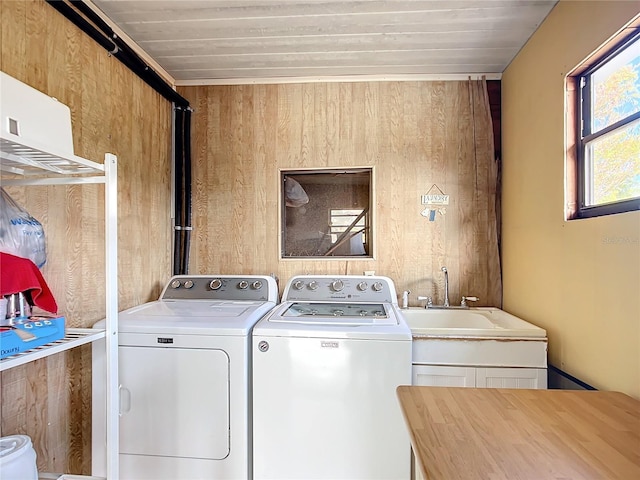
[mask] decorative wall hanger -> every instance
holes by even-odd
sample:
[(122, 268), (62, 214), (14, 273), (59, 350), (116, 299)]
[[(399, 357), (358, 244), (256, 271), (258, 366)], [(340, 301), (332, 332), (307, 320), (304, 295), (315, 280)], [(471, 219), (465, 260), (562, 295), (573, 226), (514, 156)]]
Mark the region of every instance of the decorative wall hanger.
[(446, 194), (435, 184), (433, 184), (426, 194), (421, 196), (421, 203), (427, 207), (421, 212), (421, 216), (427, 217), (431, 222), (435, 221), (436, 213), (443, 215), (447, 212), (445, 206), (449, 204), (450, 196)]

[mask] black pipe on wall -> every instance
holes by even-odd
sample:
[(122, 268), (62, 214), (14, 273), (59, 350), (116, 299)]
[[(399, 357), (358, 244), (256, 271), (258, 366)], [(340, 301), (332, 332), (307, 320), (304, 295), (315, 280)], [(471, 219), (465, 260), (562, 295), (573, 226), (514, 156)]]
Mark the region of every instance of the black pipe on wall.
[(191, 222), (192, 218), (191, 211), (191, 186), (192, 182), (191, 171), (191, 150), (190, 146), (191, 140), (190, 132), (191, 110), (190, 105), (180, 106), (174, 104), (175, 131), (174, 136), (174, 168), (175, 182), (174, 186), (175, 194), (174, 256), (173, 275), (188, 274), (190, 239), (192, 227)]
[(99, 31), (92, 27), (90, 23), (66, 3), (64, 1), (46, 0), (49, 5), (50, 5), (63, 15), (104, 48), (112, 54), (116, 54), (117, 48), (114, 42), (109, 39)]
[[(183, 150), (184, 112), (179, 106), (174, 109), (174, 126), (175, 130), (174, 145), (175, 155), (174, 160), (175, 164), (174, 173), (174, 191), (184, 191), (184, 156), (180, 154)], [(173, 259), (174, 270), (172, 274), (181, 274), (180, 269), (182, 265), (182, 253), (184, 233), (181, 226), (184, 225), (184, 195), (176, 195), (174, 204), (175, 212), (174, 242)]]
[[(191, 221), (191, 171), (190, 126), (191, 108), (176, 107), (174, 114), (174, 123), (176, 131), (175, 140), (175, 148), (177, 152), (182, 152), (181, 156), (176, 156), (177, 165), (175, 170), (174, 187), (176, 191), (183, 191), (185, 195), (176, 198), (176, 225), (174, 235), (174, 265), (188, 266), (189, 260)], [(175, 274), (188, 272), (173, 272)]]
[(174, 167), (175, 213), (173, 267), (173, 275), (188, 273), (189, 252), (191, 227), (191, 163), (190, 130), (191, 109), (187, 100), (180, 95), (151, 68), (144, 61), (134, 50), (116, 34), (106, 22), (81, 0), (70, 0), (70, 3), (58, 0), (44, 0), (89, 36), (166, 99), (174, 104), (175, 131), (174, 136)]
[(182, 243), (182, 247), (181, 264), (188, 269), (190, 248), (192, 208), (191, 155), (191, 141), (190, 143), (191, 133), (190, 129), (192, 109), (190, 108), (183, 109), (184, 114), (183, 131), (183, 148), (184, 162), (183, 166), (184, 182), (184, 191), (183, 206), (184, 216), (183, 223), (184, 239)]
[(173, 273), (175, 275), (188, 273), (190, 240), (191, 232), (191, 185), (192, 181), (191, 172), (190, 124), (191, 118), (191, 109), (188, 105), (180, 106), (174, 104), (174, 118), (180, 121), (175, 124), (174, 143), (174, 174), (176, 178), (175, 183), (175, 209), (174, 232), (180, 235), (175, 235)]
[(181, 96), (138, 56), (136, 52), (113, 31), (111, 27), (82, 0), (70, 0), (71, 4), (95, 25), (110, 39), (116, 44), (121, 52), (119, 55), (133, 60), (136, 65), (132, 70), (154, 89), (168, 100), (174, 102), (177, 106), (184, 107), (189, 107), (189, 102)]

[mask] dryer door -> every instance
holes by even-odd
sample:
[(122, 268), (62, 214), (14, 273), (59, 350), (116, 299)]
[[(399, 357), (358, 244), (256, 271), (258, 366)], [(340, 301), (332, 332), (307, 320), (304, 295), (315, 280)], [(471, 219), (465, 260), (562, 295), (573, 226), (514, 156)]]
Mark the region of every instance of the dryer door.
[(163, 456), (219, 460), (225, 458), (229, 453), (229, 358), (222, 349), (198, 349), (119, 346), (120, 400), (120, 454)]

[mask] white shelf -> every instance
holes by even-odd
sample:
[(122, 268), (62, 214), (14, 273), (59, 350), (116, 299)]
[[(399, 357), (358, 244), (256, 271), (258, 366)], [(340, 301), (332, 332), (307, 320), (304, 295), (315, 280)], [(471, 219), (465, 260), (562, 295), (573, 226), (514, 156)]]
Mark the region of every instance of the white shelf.
[(0, 360), (0, 371), (6, 370), (64, 351), (92, 342), (105, 337), (105, 330), (90, 329), (82, 328), (67, 328), (65, 337), (61, 339)]
[[(0, 360), (0, 369), (5, 370), (85, 344), (104, 340), (106, 359), (105, 395), (107, 404), (105, 441), (106, 467), (106, 477), (110, 480), (117, 480), (119, 471), (118, 458), (119, 433), (118, 414), (118, 289), (117, 254), (118, 237), (117, 230), (117, 159), (115, 155), (106, 152), (103, 164), (75, 155), (70, 108), (40, 91), (0, 71), (0, 169), (2, 186), (24, 186), (90, 184), (102, 184), (104, 193), (105, 292), (105, 329), (68, 329), (64, 339)], [(69, 479), (90, 477), (62, 476)], [(98, 319), (86, 319), (87, 323)]]
[(78, 156), (61, 157), (40, 146), (26, 146), (19, 143), (19, 137), (11, 138), (10, 134), (0, 132), (0, 171), (14, 176), (2, 179), (2, 185), (45, 185), (106, 183), (105, 166)]
[[(104, 338), (106, 346), (107, 367), (106, 378), (107, 391), (106, 468), (107, 478), (117, 480), (119, 471), (118, 460), (119, 431), (118, 426), (118, 358), (117, 354), (118, 340), (118, 329), (117, 325), (118, 309), (117, 250), (117, 157), (109, 153), (105, 154), (104, 165), (70, 154), (56, 153), (31, 141), (28, 145), (21, 143), (20, 137), (7, 132), (0, 128), (0, 170), (4, 175), (1, 182), (2, 186), (19, 185), (104, 184), (105, 206), (105, 268), (106, 330), (82, 329), (68, 329), (65, 338), (0, 361), (0, 372), (63, 351)], [(94, 477), (62, 476), (69, 479)]]
[(50, 174), (58, 176), (71, 175), (104, 175), (104, 165), (73, 155), (62, 157), (39, 145), (26, 146), (20, 143), (20, 137), (5, 133), (0, 138), (0, 150), (2, 158), (0, 169), (5, 172), (23, 176)]

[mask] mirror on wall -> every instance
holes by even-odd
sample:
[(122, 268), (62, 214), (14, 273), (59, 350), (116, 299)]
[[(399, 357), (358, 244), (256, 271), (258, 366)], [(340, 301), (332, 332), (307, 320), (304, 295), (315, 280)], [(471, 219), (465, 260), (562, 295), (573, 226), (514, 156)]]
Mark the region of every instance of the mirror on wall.
[(317, 258), (352, 257), (371, 258), (373, 250), (372, 213), (372, 168), (331, 169), (327, 168), (308, 170), (281, 170), (281, 202), (282, 206), (281, 235), (281, 258)]

